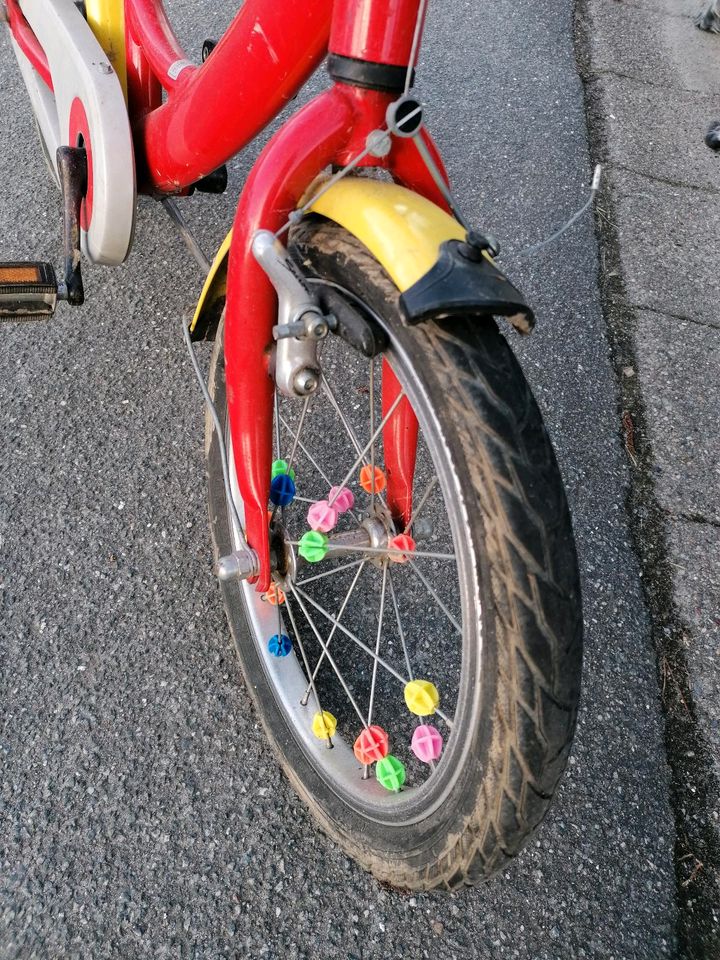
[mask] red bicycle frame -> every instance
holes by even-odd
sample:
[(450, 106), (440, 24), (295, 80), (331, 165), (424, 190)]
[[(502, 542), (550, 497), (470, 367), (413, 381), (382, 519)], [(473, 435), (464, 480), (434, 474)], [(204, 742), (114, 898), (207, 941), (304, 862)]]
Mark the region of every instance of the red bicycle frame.
[[(179, 194), (220, 166), (254, 138), (295, 95), (328, 52), (352, 71), (286, 123), (263, 151), (242, 192), (234, 224), (229, 260), (225, 328), (226, 379), (230, 426), (238, 481), (245, 508), (246, 537), (261, 561), (257, 588), (266, 590), (270, 577), (267, 511), (272, 453), (273, 382), (268, 371), (277, 301), (273, 287), (251, 253), (251, 241), (257, 229), (279, 230), (316, 176), (329, 165), (344, 165), (364, 149), (369, 132), (384, 127), (387, 108), (402, 92), (406, 72), (415, 65), (422, 27), (418, 20), (424, 0), (309, 0), (283, 4), (267, 0), (246, 0), (227, 31), (201, 67), (190, 63), (175, 37), (160, 0), (124, 0), (128, 105), (134, 138), (139, 190), (155, 195)], [(397, 517), (409, 520), (418, 423), (408, 401), (403, 401), (384, 430), (389, 504)], [(396, 181), (447, 209), (446, 201), (411, 140), (394, 138), (392, 150), (386, 158), (365, 157), (364, 164), (386, 167)], [(42, 75), (44, 57), (14, 0), (10, 0), (9, 11), (14, 37)], [(382, 401), (387, 410), (400, 388), (386, 367)], [(445, 170), (430, 136), (424, 129), (422, 135), (443, 175)]]

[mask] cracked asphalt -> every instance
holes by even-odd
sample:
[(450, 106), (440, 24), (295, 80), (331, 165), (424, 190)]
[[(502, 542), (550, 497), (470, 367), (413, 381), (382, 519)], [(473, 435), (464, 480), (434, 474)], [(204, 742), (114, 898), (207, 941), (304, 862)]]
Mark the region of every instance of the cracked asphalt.
[[(534, 841), (505, 874), (481, 888), (452, 896), (406, 895), (380, 887), (318, 833), (275, 764), (245, 696), (212, 570), (206, 514), (201, 401), (180, 336), (181, 318), (199, 292), (201, 277), (159, 205), (140, 201), (134, 253), (121, 269), (86, 269), (86, 307), (60, 311), (51, 324), (4, 325), (0, 367), (0, 957), (534, 958), (661, 958), (675, 953), (674, 843), (654, 658), (624, 506), (630, 476), (619, 436), (616, 391), (599, 303), (597, 248), (589, 216), (557, 243), (528, 258), (518, 251), (550, 234), (585, 201), (591, 178), (581, 84), (575, 68), (570, 0), (500, 0), (492, 5), (458, 0), (432, 4), (418, 86), (467, 217), (504, 242), (503, 264), (536, 307), (539, 328), (529, 341), (512, 340), (546, 416), (570, 496), (583, 576), (587, 644), (583, 703), (572, 761), (553, 810)], [(34, 257), (59, 262), (59, 203), (44, 166), (7, 34), (0, 31), (0, 246), (4, 260)], [(255, 144), (231, 164), (228, 194), (182, 201), (188, 218), (207, 251), (215, 248), (230, 225), (234, 202), (259, 146)], [(179, 33), (197, 59), (204, 36), (218, 36), (233, 14), (233, 6), (175, 0), (169, 8)], [(319, 75), (302, 98), (327, 81)]]

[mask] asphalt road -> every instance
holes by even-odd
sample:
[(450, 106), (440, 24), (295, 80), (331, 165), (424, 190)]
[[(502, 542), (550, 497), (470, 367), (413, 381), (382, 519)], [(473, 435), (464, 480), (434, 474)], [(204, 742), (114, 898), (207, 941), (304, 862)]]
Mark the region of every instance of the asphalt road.
[[(539, 326), (529, 342), (513, 341), (547, 418), (569, 491), (582, 566), (587, 642), (583, 707), (572, 762), (553, 811), (533, 843), (504, 875), (480, 889), (449, 897), (404, 895), (381, 888), (319, 834), (275, 765), (247, 702), (211, 569), (203, 467), (203, 413), (179, 332), (180, 317), (199, 291), (200, 276), (159, 206), (141, 201), (134, 253), (123, 268), (86, 270), (87, 307), (61, 311), (49, 325), (4, 326), (0, 362), (0, 705), (0, 957), (379, 957), (660, 958), (674, 953), (673, 835), (654, 660), (623, 508), (629, 476), (618, 436), (616, 397), (598, 298), (596, 247), (590, 218), (533, 259), (511, 254), (549, 234), (584, 201), (590, 180), (581, 86), (574, 65), (570, 0), (436, 3), (432, 8), (418, 85), (468, 217), (505, 241), (504, 263), (537, 307)], [(0, 247), (5, 260), (31, 256), (59, 261), (58, 201), (43, 164), (8, 38), (0, 32)], [(223, 198), (193, 198), (183, 205), (208, 251), (228, 228), (236, 195), (257, 150), (253, 147), (231, 165), (231, 188)], [(232, 14), (231, 6), (184, 2), (171, 5), (178, 31), (197, 54), (204, 36), (217, 36)]]

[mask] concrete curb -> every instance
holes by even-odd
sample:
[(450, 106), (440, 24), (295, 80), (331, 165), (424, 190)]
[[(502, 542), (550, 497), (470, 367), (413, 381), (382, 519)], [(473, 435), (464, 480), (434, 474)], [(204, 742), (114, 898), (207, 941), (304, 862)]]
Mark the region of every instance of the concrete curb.
[(720, 226), (720, 161), (701, 143), (707, 125), (720, 114), (720, 39), (698, 32), (693, 25), (694, 4), (687, 0), (665, 0), (657, 7), (636, 0), (621, 4), (607, 0), (579, 0), (576, 16), (577, 57), (584, 82), (593, 160), (605, 164), (604, 190), (596, 205), (604, 308), (620, 394), (619, 426), (634, 476), (628, 502), (636, 550), (640, 560), (657, 656), (676, 829), (675, 859), (681, 952), (687, 958), (720, 956), (720, 834), (718, 821), (720, 772), (720, 510), (718, 506), (720, 430), (720, 278), (716, 252)]

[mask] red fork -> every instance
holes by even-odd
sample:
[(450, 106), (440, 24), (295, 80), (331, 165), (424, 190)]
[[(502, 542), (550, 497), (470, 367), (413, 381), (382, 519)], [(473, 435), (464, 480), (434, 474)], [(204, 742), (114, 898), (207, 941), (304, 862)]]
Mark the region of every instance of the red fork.
[[(387, 499), (392, 517), (399, 529), (404, 530), (409, 522), (412, 512), (412, 497), (418, 438), (418, 421), (407, 397), (403, 397), (383, 429), (383, 440), (387, 486)], [(384, 418), (402, 391), (401, 386), (389, 363), (384, 359), (382, 377), (382, 413)]]

